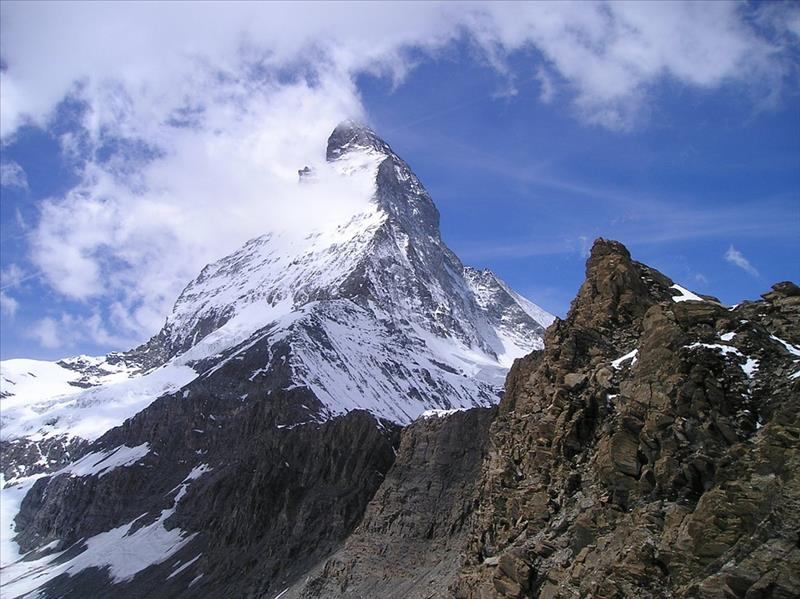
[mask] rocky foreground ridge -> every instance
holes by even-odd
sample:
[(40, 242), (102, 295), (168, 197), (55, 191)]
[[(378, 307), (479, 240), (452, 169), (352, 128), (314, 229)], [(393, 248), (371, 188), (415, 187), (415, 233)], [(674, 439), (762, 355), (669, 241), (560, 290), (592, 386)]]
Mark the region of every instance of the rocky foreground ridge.
[[(800, 287), (781, 282), (759, 300), (730, 308), (685, 290), (660, 273), (635, 261), (620, 243), (598, 239), (588, 260), (585, 280), (566, 318), (548, 327), (543, 348), (514, 363), (498, 408), (429, 413), (404, 428), (359, 410), (322, 422), (301, 421), (314, 395), (303, 389), (274, 390), (270, 401), (235, 403), (237, 373), (251, 368), (248, 355), (210, 377), (199, 377), (173, 396), (164, 397), (90, 446), (88, 456), (115, 448), (148, 448), (137, 463), (82, 477), (60, 475), (39, 479), (24, 500), (17, 520), (19, 544), (54, 564), (66, 564), (37, 591), (44, 597), (118, 596), (123, 597), (484, 598), (629, 597), (786, 598), (800, 596)], [(103, 542), (113, 543), (116, 535), (167, 548), (169, 558), (137, 570), (102, 559)], [(18, 573), (4, 568), (6, 581)]]
[(489, 435), (488, 458), (483, 467), (473, 532), (455, 594), (462, 597), (795, 597), (800, 595), (800, 415), (800, 288), (789, 282), (777, 284), (761, 300), (727, 308), (711, 298), (692, 298), (663, 275), (633, 260), (619, 242), (597, 240), (587, 264), (586, 279), (566, 318), (548, 329), (544, 350), (517, 362), (508, 378), (506, 392)]

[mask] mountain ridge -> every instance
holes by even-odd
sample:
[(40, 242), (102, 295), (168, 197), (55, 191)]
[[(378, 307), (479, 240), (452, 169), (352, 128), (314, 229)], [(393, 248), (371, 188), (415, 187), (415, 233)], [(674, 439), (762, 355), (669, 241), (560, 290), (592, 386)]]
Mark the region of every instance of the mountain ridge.
[(345, 599), (378, 590), (388, 598), (702, 597), (790, 597), (800, 594), (798, 534), (800, 408), (800, 287), (781, 282), (759, 300), (728, 308), (710, 296), (699, 296), (639, 261), (618, 241), (598, 239), (587, 261), (585, 279), (565, 319), (554, 319), (516, 294), (492, 273), (465, 267), (440, 239), (436, 206), (405, 162), (369, 129), (345, 123), (330, 136), (330, 169), (297, 185), (324, 187), (337, 177), (375, 181), (367, 197), (332, 227), (299, 235), (266, 234), (206, 268), (182, 293), (161, 332), (135, 351), (98, 358), (79, 357), (56, 364), (12, 363), (11, 387), (56, 395), (37, 403), (15, 393), (3, 393), (3, 433), (3, 595), (154, 597), (227, 596)]
[[(306, 418), (319, 401), (306, 386), (265, 388), (265, 382), (241, 376), (263, 362), (266, 346), (255, 344), (174, 393), (160, 399), (89, 446), (80, 466), (35, 481), (21, 502), (18, 540), (32, 554), (4, 570), (15, 592), (39, 586), (46, 596), (84, 596), (113, 590), (118, 597), (161, 596), (357, 597), (378, 587), (387, 598), (578, 597), (718, 596), (789, 597), (800, 589), (791, 571), (800, 560), (792, 501), (800, 494), (794, 462), (797, 456), (800, 289), (790, 283), (779, 284), (759, 302), (745, 302), (731, 309), (696, 295), (631, 257), (623, 245), (600, 239), (587, 264), (587, 277), (567, 318), (548, 327), (543, 348), (515, 361), (498, 408), (430, 411), (405, 429), (358, 409), (320, 421)], [(119, 546), (136, 559), (134, 568), (123, 568), (117, 560)], [(244, 388), (270, 401), (235, 400)], [(136, 545), (145, 538), (153, 540), (143, 560)], [(760, 520), (742, 518), (756, 501)]]

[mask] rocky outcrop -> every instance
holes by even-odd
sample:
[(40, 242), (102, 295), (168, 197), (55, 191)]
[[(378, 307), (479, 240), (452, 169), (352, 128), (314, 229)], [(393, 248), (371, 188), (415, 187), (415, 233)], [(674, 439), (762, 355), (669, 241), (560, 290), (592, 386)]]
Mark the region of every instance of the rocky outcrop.
[(457, 597), (792, 597), (800, 593), (798, 530), (800, 414), (800, 355), (800, 296), (792, 283), (778, 284), (762, 300), (727, 309), (712, 298), (684, 301), (687, 295), (661, 274), (632, 260), (622, 244), (598, 239), (588, 262), (586, 279), (566, 319), (548, 329), (544, 350), (517, 362), (508, 379), (506, 393), (490, 432), (489, 456), (482, 470), (477, 518), (465, 564), (453, 592)]
[(6, 480), (18, 478), (55, 471), (78, 459), (85, 453), (88, 443), (84, 440), (75, 437), (57, 436), (37, 440), (25, 439), (4, 440), (0, 442), (0, 472)]
[(435, 592), (445, 593), (457, 574), (467, 539), (476, 483), (484, 457), (489, 425), (495, 410), (477, 408), (451, 414), (421, 418), (403, 431), (396, 461), (368, 506), (362, 521), (343, 547), (321, 565), (303, 584), (287, 593), (286, 598), (343, 597), (374, 597), (403, 599), (428, 598)]

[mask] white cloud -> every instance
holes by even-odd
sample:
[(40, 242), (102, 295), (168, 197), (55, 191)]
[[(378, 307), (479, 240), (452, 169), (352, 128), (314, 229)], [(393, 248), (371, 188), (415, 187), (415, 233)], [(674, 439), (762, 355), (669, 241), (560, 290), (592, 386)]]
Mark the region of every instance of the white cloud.
[(485, 20), (472, 16), (472, 28), (483, 47), (501, 48), (504, 53), (527, 47), (536, 48), (575, 93), (574, 106), (584, 119), (612, 128), (627, 128), (637, 121), (653, 86), (665, 78), (693, 87), (712, 88), (731, 82), (760, 84), (759, 93), (768, 96), (790, 63), (790, 58), (781, 59), (779, 49), (755, 33), (744, 19), (744, 5), (726, 2), (695, 2), (501, 3), (486, 4)]
[(759, 275), (758, 271), (743, 254), (732, 245), (731, 245), (724, 255), (726, 261), (740, 268), (746, 272), (754, 276), (758, 276)]
[[(38, 320), (28, 329), (27, 336), (37, 341), (42, 347), (50, 349), (69, 347), (74, 347), (84, 343), (91, 343), (95, 345), (127, 348), (132, 347), (137, 340), (140, 330), (131, 330), (130, 326), (118, 320), (119, 315), (115, 314), (112, 306), (108, 325), (99, 312), (95, 311), (86, 316), (80, 316), (63, 312), (57, 317), (49, 316)], [(116, 332), (112, 333), (109, 329), (109, 323)]]
[[(344, 186), (327, 198), (299, 197), (295, 171), (306, 164), (324, 165), (324, 142), (332, 127), (343, 118), (365, 116), (354, 78), (370, 72), (400, 82), (423, 54), (433, 54), (457, 40), (467, 40), (503, 75), (512, 76), (507, 57), (518, 50), (535, 49), (542, 60), (537, 66), (541, 101), (571, 96), (575, 114), (590, 122), (624, 129), (637, 121), (654, 85), (666, 77), (692, 87), (713, 88), (732, 81), (752, 87), (777, 81), (785, 68), (784, 48), (771, 45), (748, 24), (738, 3), (693, 3), (401, 3), (127, 3), (3, 2), (0, 6), (0, 54), (6, 67), (0, 75), (0, 137), (8, 142), (22, 124), (51, 125), (55, 107), (68, 95), (86, 106), (80, 128), (59, 134), (63, 152), (81, 168), (81, 182), (72, 191), (42, 203), (39, 221), (30, 233), (32, 261), (50, 287), (70, 298), (104, 306), (87, 321), (48, 318), (38, 322), (38, 338), (45, 344), (68, 339), (67, 326), (87, 326), (92, 340), (121, 343), (130, 338), (142, 339), (157, 330), (177, 293), (205, 264), (237, 248), (247, 239), (275, 228), (304, 228), (347, 211), (355, 194)], [(122, 338), (109, 335), (108, 330), (121, 331)]]
[(3, 291), (0, 291), (0, 312), (4, 315), (9, 318), (13, 318), (16, 314), (19, 305), (18, 301)]
[(16, 187), (24, 189), (28, 189), (28, 183), (26, 174), (20, 165), (12, 161), (0, 163), (0, 186), (5, 187)]
[[(236, 112), (225, 102), (206, 104), (203, 127), (156, 130), (164, 157), (140, 166), (133, 177), (117, 171), (116, 164), (87, 163), (83, 183), (63, 197), (43, 202), (40, 221), (32, 237), (32, 257), (50, 284), (61, 293), (78, 301), (96, 298), (118, 302), (118, 312), (125, 310), (125, 320), (143, 336), (157, 329), (180, 290), (206, 264), (238, 248), (246, 240), (272, 230), (305, 230), (350, 214), (367, 195), (359, 179), (339, 180), (326, 171), (324, 154), (327, 136), (342, 115), (359, 113), (349, 87), (340, 90), (335, 83), (321, 82), (316, 86), (300, 83), (267, 90), (248, 90), (237, 101)], [(297, 170), (308, 163), (316, 166), (325, 186), (298, 186)]]
[(539, 85), (539, 98), (542, 103), (549, 104), (555, 96), (556, 92), (556, 86), (551, 75), (547, 71), (544, 67), (539, 67), (536, 72), (536, 79)]
[[(107, 97), (109, 85), (132, 93), (121, 102), (106, 104), (95, 102), (92, 118), (96, 125), (132, 109), (157, 115), (162, 104), (173, 107), (177, 100), (202, 104), (202, 97), (191, 96), (199, 69), (207, 68), (236, 78), (248, 71), (277, 68), (349, 76), (359, 72), (384, 73), (399, 81), (413, 67), (412, 51), (434, 52), (465, 36), (477, 44), (490, 64), (507, 73), (506, 56), (519, 49), (535, 48), (575, 93), (575, 105), (585, 118), (610, 126), (623, 126), (638, 113), (649, 87), (666, 77), (691, 86), (713, 88), (727, 81), (763, 84), (764, 94), (780, 81), (780, 75), (791, 63), (783, 45), (766, 41), (750, 23), (745, 4), (729, 2), (661, 2), (529, 3), (507, 2), (469, 3), (256, 3), (180, 3), (8, 2), (3, 2), (1, 52), (8, 69), (2, 73), (2, 137), (7, 137), (23, 122), (45, 123), (53, 107), (72, 89), (97, 100)], [(770, 23), (786, 22), (784, 29), (791, 32), (800, 12), (789, 6), (764, 8)]]
[(22, 282), (30, 278), (16, 263), (12, 263), (0, 273), (0, 288), (7, 289), (18, 286)]
[(401, 4), (275, 3), (190, 3), (3, 2), (1, 52), (8, 69), (2, 74), (3, 138), (28, 120), (44, 125), (52, 109), (68, 92), (76, 90), (94, 100), (109, 99), (109, 90), (126, 91), (110, 103), (93, 102), (92, 120), (98, 127), (108, 120), (126, 120), (125, 125), (132, 125), (130, 111), (138, 112), (139, 120), (182, 104), (203, 104), (205, 97), (192, 95), (205, 72), (213, 72), (231, 81), (242, 81), (243, 77), (277, 68), (340, 75), (366, 71), (401, 78), (410, 64), (403, 58), (407, 48), (438, 48), (459, 33), (454, 25), (442, 27), (443, 15), (454, 10), (445, 5), (417, 5), (413, 11)]
[(61, 347), (63, 343), (58, 330), (58, 322), (50, 317), (46, 317), (35, 322), (29, 329), (28, 336), (36, 340), (42, 347), (50, 349)]

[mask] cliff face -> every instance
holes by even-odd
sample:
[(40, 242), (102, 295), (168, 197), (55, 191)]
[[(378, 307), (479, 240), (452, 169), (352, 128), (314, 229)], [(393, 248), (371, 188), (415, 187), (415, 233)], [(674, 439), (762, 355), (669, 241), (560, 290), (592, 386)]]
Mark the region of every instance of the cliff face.
[(496, 410), (477, 408), (471, 410), (422, 418), (403, 430), (396, 460), (368, 507), (360, 524), (341, 549), (328, 559), (298, 588), (288, 591), (286, 598), (379, 597), (389, 599), (423, 599), (438, 594), (447, 595), (447, 588), (454, 582), (468, 538), (470, 517), (474, 509), (475, 487), (484, 457), (489, 425)]
[(490, 431), (488, 457), (482, 469), (475, 522), (464, 566), (452, 591), (458, 597), (791, 597), (800, 595), (800, 469), (800, 360), (800, 289), (792, 283), (777, 284), (761, 301), (744, 303), (732, 309), (684, 291), (658, 272), (634, 261), (620, 243), (597, 240), (587, 265), (587, 277), (566, 318), (548, 329), (544, 349), (518, 361), (508, 377), (506, 392)]

